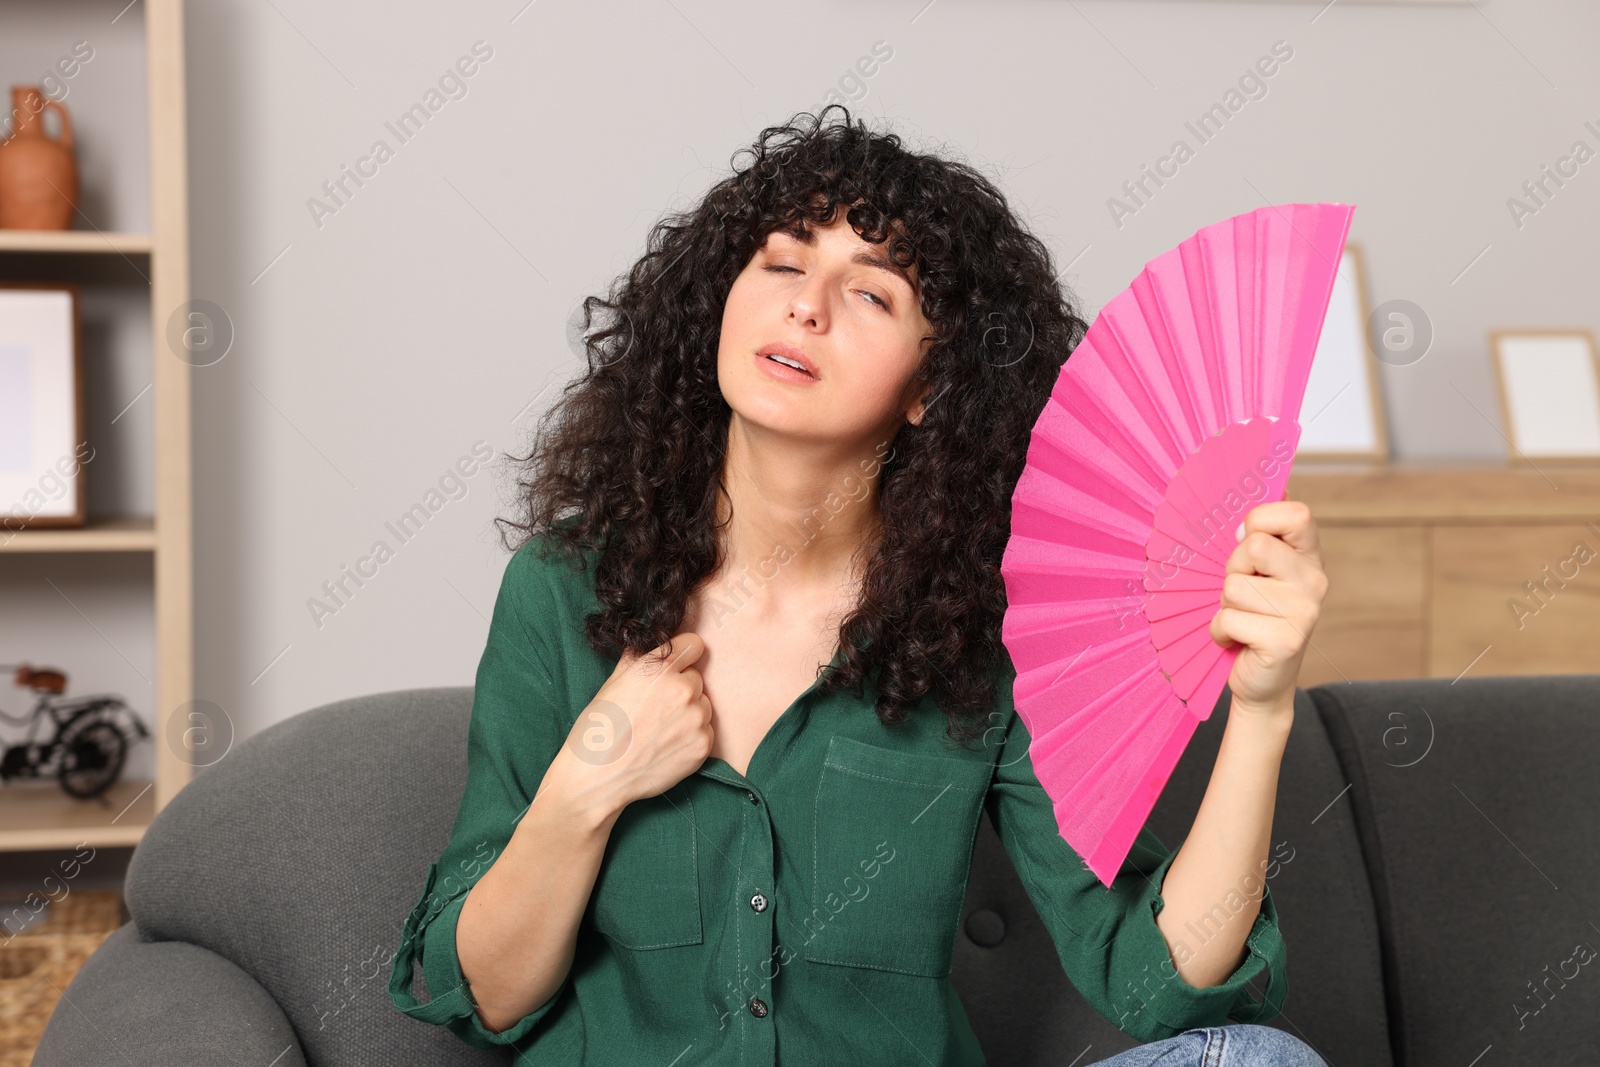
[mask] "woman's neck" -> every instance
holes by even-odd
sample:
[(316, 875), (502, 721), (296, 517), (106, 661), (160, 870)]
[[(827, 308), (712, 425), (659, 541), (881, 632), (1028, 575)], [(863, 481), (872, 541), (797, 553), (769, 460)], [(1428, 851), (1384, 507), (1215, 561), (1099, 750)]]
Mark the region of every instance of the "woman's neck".
[(724, 535), (724, 563), (720, 578), (732, 582), (747, 574), (769, 593), (808, 599), (836, 591), (859, 580), (859, 550), (882, 529), (878, 504), (879, 462), (872, 448), (842, 450), (830, 444), (800, 442), (751, 428), (735, 415), (730, 423), (721, 481), (726, 494), (717, 497), (718, 524)]

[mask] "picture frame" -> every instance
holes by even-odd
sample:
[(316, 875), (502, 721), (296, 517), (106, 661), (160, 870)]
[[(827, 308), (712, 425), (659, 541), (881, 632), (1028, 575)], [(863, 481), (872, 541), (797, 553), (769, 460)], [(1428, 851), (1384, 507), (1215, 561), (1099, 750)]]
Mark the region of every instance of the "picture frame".
[(80, 527), (85, 524), (84, 433), (82, 364), (79, 286), (69, 283), (0, 282), (0, 533), (7, 537), (31, 527)]
[(1580, 328), (1492, 329), (1489, 334), (1504, 432), (1510, 444), (1508, 462), (1515, 468), (1543, 463), (1600, 464), (1600, 361), (1593, 332)]
[(1370, 313), (1362, 249), (1352, 241), (1345, 245), (1307, 383), (1300, 414), (1302, 432), (1295, 460), (1384, 464), (1391, 458), (1378, 362), (1367, 339), (1367, 320)]

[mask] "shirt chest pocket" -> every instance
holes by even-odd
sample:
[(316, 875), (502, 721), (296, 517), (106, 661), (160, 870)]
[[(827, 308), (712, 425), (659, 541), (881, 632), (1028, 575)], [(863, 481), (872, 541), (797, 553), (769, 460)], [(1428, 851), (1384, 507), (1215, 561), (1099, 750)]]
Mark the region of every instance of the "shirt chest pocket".
[(811, 907), (803, 918), (803, 956), (810, 961), (876, 969), (939, 978), (951, 973), (955, 939), (969, 874), (973, 842), (993, 768), (987, 761), (931, 756), (886, 749), (841, 736), (832, 737), (817, 788), (814, 815), (814, 856)]
[(702, 943), (703, 938), (697, 858), (697, 836), (692, 803), (676, 789), (658, 796), (636, 800), (625, 807), (613, 825), (592, 898), (594, 927), (618, 945), (636, 951)]

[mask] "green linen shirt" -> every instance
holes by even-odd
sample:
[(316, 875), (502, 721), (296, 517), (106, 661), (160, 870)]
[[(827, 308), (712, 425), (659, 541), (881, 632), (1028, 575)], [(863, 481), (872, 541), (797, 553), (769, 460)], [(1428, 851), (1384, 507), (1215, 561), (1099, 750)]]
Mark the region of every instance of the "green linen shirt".
[[(949, 978), (978, 822), (986, 810), (1046, 928), (1067, 977), (1093, 1008), (1141, 1043), (1168, 1037), (1190, 1028), (1269, 1019), (1282, 1010), (1286, 953), (1269, 887), (1248, 936), (1246, 960), (1222, 984), (1196, 989), (1178, 975), (1155, 918), (1172, 853), (1145, 827), (1108, 890), (1060, 835), (1050, 799), (1034, 775), (1027, 730), (1014, 710), (1009, 663), (982, 743), (959, 748), (943, 736), (947, 716), (928, 699), (897, 727), (884, 727), (874, 715), (872, 680), (859, 700), (847, 692), (823, 696), (816, 681), (787, 707), (755, 750), (746, 775), (715, 756), (663, 794), (631, 803), (616, 820), (580, 927), (574, 962), (556, 993), (513, 1025), (494, 1033), (476, 1015), (456, 952), (455, 927), (468, 892), (505, 847), (570, 729), (617, 663), (595, 654), (583, 638), (583, 618), (596, 608), (590, 551), (582, 571), (529, 541), (507, 563), (477, 674), (468, 737), (468, 774), (451, 835), (403, 926), (389, 981), (390, 998), (407, 1016), (448, 1028), (473, 1047), (514, 1046), (527, 1066), (631, 1063), (753, 1065), (859, 1062), (974, 1067), (986, 1061)], [(1271, 973), (1262, 1001), (1246, 987), (1266, 969)], [(418, 963), (430, 1000), (421, 1004), (412, 988)]]

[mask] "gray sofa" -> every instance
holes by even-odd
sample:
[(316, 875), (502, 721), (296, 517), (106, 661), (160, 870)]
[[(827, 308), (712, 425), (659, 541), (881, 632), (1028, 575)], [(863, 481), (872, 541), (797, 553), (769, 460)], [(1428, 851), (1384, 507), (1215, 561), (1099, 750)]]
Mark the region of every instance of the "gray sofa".
[[(1600, 897), (1600, 675), (1352, 683), (1302, 690), (1280, 780), (1269, 883), (1278, 904), (1290, 962), (1285, 1011), (1271, 1022), (1311, 1043), (1333, 1067), (1453, 1067), (1600, 1063)], [(83, 967), (52, 1017), (34, 1062), (45, 1067), (218, 1064), (327, 1065), (511, 1063), (508, 1050), (472, 1050), (445, 1030), (404, 1017), (387, 997), (388, 962), (428, 866), (445, 844), (463, 783), (471, 688), (432, 688), (371, 695), (316, 708), (259, 733), (195, 779), (157, 818), (133, 857), (124, 888), (131, 918)], [(980, 825), (953, 981), (990, 1060), (996, 1066), (1090, 1063), (1134, 1044), (1078, 998), (987, 819)], [(1152, 815), (1150, 826), (1170, 848), (1180, 845), (1207, 784), (1229, 706), (1227, 692), (1198, 732)]]

